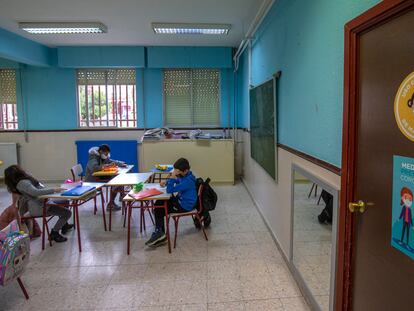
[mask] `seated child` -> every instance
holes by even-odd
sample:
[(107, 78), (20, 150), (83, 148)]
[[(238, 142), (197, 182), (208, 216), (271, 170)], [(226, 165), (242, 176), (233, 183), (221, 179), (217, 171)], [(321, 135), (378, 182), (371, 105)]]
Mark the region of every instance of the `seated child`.
[[(20, 210), (24, 205), (31, 216), (42, 216), (44, 205), (42, 200), (37, 197), (62, 191), (65, 189), (57, 188), (53, 189), (44, 187), (41, 183), (18, 166), (16, 165), (12, 165), (6, 169), (4, 173), (5, 177), (5, 183), (9, 192), (20, 195), (18, 203)], [(51, 231), (49, 238), (57, 242), (64, 242), (68, 239), (64, 237), (58, 232), (61, 230), (62, 234), (66, 234), (68, 230), (72, 229), (73, 225), (67, 223), (73, 213), (66, 207), (60, 206), (50, 206), (47, 210), (47, 215), (49, 216), (53, 215), (58, 217), (58, 220)], [(66, 201), (60, 202), (55, 201), (56, 204), (62, 204)]]
[[(101, 170), (106, 167), (114, 165), (121, 167), (125, 167), (127, 166), (124, 162), (110, 159), (110, 148), (107, 144), (103, 144), (102, 146), (89, 148), (89, 158), (87, 164), (85, 177), (85, 181), (90, 182), (98, 182), (103, 180), (93, 176), (93, 173)], [(107, 209), (119, 210), (122, 208), (115, 203), (115, 199), (118, 193), (119, 193), (123, 190), (122, 187), (112, 187), (111, 190), (110, 201), (108, 204)]]
[[(165, 182), (161, 182), (161, 186), (167, 186), (166, 192), (172, 194), (177, 192), (177, 196), (172, 196), (168, 202), (168, 213), (181, 213), (193, 210), (196, 205), (197, 201), (196, 179), (190, 170), (190, 165), (187, 159), (181, 158), (174, 163), (174, 169), (169, 179)], [(167, 240), (164, 227), (165, 210), (161, 208), (156, 208), (154, 211), (156, 228), (150, 239), (145, 244), (149, 246), (158, 246), (162, 244)]]

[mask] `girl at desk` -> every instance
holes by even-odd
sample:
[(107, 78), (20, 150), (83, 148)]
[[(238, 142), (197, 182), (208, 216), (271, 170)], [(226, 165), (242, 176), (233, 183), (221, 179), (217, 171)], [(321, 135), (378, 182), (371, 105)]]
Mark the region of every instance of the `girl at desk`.
[[(18, 206), (22, 216), (24, 216), (24, 213), (29, 212), (30, 216), (37, 217), (42, 216), (44, 207), (43, 202), (39, 197), (45, 195), (61, 192), (65, 189), (57, 188), (47, 188), (17, 165), (12, 165), (5, 170), (5, 181), (8, 191), (19, 196), (18, 202)], [(58, 216), (58, 220), (51, 231), (49, 238), (50, 239), (56, 242), (64, 242), (68, 239), (64, 237), (58, 232), (61, 230), (62, 234), (66, 234), (67, 231), (73, 228), (74, 225), (67, 223), (73, 213), (66, 207), (60, 205), (58, 206), (49, 206), (47, 209), (47, 216)], [(65, 204), (64, 200), (51, 202), (57, 204)]]

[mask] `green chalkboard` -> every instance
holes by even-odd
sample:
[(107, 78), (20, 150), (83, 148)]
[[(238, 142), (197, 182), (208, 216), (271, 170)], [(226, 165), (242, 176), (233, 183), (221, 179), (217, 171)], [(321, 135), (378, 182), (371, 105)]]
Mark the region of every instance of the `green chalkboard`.
[(275, 138), (276, 134), (275, 127), (276, 114), (275, 105), (275, 78), (250, 90), (250, 125), (251, 147), (251, 157), (274, 179), (276, 179), (276, 142)]

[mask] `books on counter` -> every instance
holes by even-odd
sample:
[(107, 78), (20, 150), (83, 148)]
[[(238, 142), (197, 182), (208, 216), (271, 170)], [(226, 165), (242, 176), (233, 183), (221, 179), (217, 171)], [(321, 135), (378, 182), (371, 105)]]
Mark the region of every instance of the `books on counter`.
[(142, 137), (140, 141), (158, 141), (162, 139), (189, 139), (187, 138), (194, 139), (206, 140), (215, 139), (227, 139), (231, 138), (224, 129), (223, 134), (216, 134), (206, 133), (199, 129), (192, 130), (188, 132), (182, 131), (174, 131), (170, 129), (166, 128), (154, 128), (156, 129), (147, 130)]

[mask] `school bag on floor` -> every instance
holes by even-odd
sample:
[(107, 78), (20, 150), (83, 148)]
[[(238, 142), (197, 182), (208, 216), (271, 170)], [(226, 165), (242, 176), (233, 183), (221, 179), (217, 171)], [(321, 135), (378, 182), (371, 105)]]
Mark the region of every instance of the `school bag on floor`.
[(14, 220), (5, 228), (0, 233), (0, 285), (4, 286), (21, 276), (25, 269), (29, 261), (30, 253), (30, 240), (29, 235), (19, 231), (18, 220)]

